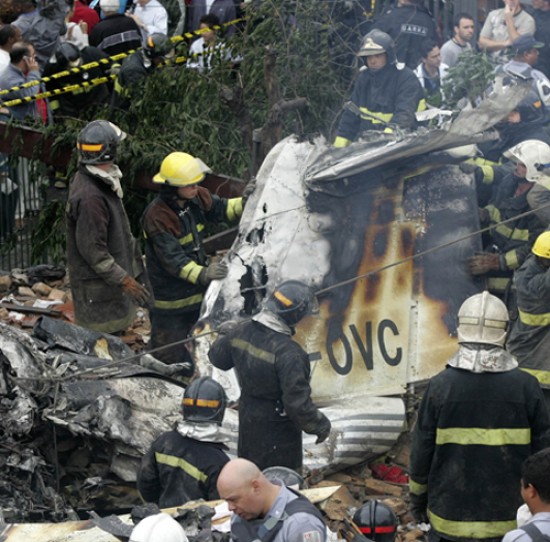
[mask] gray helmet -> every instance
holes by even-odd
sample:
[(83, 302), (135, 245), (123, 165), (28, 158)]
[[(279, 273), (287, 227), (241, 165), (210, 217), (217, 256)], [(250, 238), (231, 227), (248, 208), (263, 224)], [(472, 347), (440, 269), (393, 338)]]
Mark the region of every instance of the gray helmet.
[(72, 63), (77, 62), (80, 58), (80, 52), (77, 46), (70, 42), (60, 42), (55, 51), (55, 57), (58, 64), (63, 70)]
[(286, 486), (295, 487), (298, 489), (302, 489), (304, 486), (304, 480), (302, 476), (295, 471), (287, 467), (281, 466), (273, 466), (266, 468), (262, 471), (268, 480), (273, 481), (277, 479), (281, 481)]
[(81, 131), (77, 138), (77, 146), (80, 156), (80, 162), (84, 164), (101, 164), (115, 162), (118, 144), (126, 137), (126, 133), (121, 130), (117, 125), (105, 120), (94, 120), (86, 125)]
[(375, 28), (366, 34), (363, 39), (359, 50), (356, 56), (364, 57), (386, 53), (388, 58), (388, 62), (395, 63), (396, 59), (394, 49), (394, 41), (388, 34)]
[(162, 33), (156, 32), (147, 37), (143, 44), (143, 51), (146, 57), (150, 59), (157, 58), (161, 58), (171, 53), (174, 48), (174, 44), (168, 36)]
[(226, 397), (223, 387), (217, 382), (209, 377), (202, 377), (193, 381), (186, 389), (182, 399), (183, 417), (186, 421), (198, 423), (204, 423), (213, 422), (221, 425), (224, 416), (226, 404)]
[(473, 295), (464, 301), (459, 310), (458, 315), (458, 343), (475, 343), (499, 346), (503, 346), (506, 338), (509, 316), (506, 306), (502, 301), (485, 290), (483, 293)]
[(294, 326), (307, 315), (316, 312), (317, 303), (314, 293), (305, 283), (295, 280), (290, 280), (282, 283), (277, 287), (271, 295), (266, 304), (266, 308), (280, 317), (289, 326)]

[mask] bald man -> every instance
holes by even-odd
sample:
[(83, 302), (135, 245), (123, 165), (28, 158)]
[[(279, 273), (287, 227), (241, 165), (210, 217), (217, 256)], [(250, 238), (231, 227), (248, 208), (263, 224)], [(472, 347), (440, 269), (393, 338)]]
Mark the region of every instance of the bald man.
[(234, 512), (231, 523), (231, 537), (233, 542), (251, 542), (257, 540), (264, 542), (326, 542), (326, 528), (320, 511), (304, 497), (285, 486), (277, 480), (271, 482), (266, 478), (255, 464), (242, 458), (229, 461), (220, 472), (217, 483), (217, 487), (220, 497), (226, 500), (230, 511)]

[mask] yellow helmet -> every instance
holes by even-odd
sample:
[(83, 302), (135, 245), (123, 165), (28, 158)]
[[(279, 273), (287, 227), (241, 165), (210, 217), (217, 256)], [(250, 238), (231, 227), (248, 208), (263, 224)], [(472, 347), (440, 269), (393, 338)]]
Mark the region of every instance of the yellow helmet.
[(546, 231), (538, 236), (532, 248), (532, 253), (538, 256), (543, 258), (550, 259), (550, 231)]
[(201, 182), (204, 178), (206, 173), (212, 172), (201, 159), (196, 158), (189, 154), (181, 152), (173, 152), (166, 156), (162, 162), (159, 172), (153, 178), (153, 182), (161, 184), (167, 184), (171, 186), (182, 187), (196, 184)]

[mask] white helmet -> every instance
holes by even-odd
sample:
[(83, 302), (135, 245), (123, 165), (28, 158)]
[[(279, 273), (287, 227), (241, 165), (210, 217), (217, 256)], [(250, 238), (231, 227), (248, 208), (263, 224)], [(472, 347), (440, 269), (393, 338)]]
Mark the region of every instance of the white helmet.
[(544, 184), (550, 174), (550, 147), (548, 144), (538, 140), (525, 140), (507, 150), (503, 155), (507, 158), (521, 162), (525, 165), (527, 170), (526, 177), (528, 181)]
[(505, 342), (509, 317), (508, 311), (505, 304), (499, 299), (485, 290), (483, 293), (473, 295), (464, 301), (458, 312), (458, 343), (478, 343), (499, 346), (503, 346)]
[(174, 519), (169, 515), (165, 513), (159, 513), (145, 518), (138, 523), (132, 531), (129, 542), (188, 542), (188, 539), (182, 526)]

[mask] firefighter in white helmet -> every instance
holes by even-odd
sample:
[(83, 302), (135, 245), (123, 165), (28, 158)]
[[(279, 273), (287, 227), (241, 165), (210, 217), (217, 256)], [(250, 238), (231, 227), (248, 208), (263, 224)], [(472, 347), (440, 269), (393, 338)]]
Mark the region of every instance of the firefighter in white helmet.
[(518, 369), (516, 359), (504, 349), (509, 317), (506, 307), (502, 301), (485, 291), (467, 298), (458, 312), (458, 350), (449, 360), (445, 369), (430, 380), (419, 409), (417, 422), (413, 431), (410, 470), (411, 511), (417, 520), (431, 522), (430, 540), (442, 539), (468, 541), (499, 542), (504, 534), (515, 527), (516, 509), (522, 503), (518, 488), (522, 463), (530, 454), (550, 445), (550, 419), (540, 387), (534, 377)]
[(174, 519), (169, 515), (165, 513), (159, 513), (142, 519), (134, 528), (130, 536), (129, 542), (188, 542), (188, 539), (182, 526)]
[(537, 239), (532, 248), (532, 254), (515, 274), (514, 279), (517, 295), (518, 317), (513, 326), (507, 344), (507, 348), (517, 359), (521, 368), (535, 376), (543, 388), (547, 403), (550, 407), (550, 359), (549, 355), (550, 337), (550, 231), (545, 231)]
[[(183, 152), (173, 152), (165, 157), (157, 174), (153, 178), (154, 183), (161, 185), (160, 193), (146, 209), (142, 218), (147, 265), (155, 300), (150, 313), (152, 328), (150, 347), (154, 349), (185, 339), (198, 318), (204, 293), (211, 281), (225, 278), (227, 271), (226, 262), (211, 261), (204, 248), (203, 241), (208, 223), (233, 223), (239, 221), (243, 208), (242, 197), (227, 199), (218, 197), (200, 184), (211, 171), (200, 159)], [(193, 374), (192, 358), (184, 344), (174, 346), (155, 351), (154, 356), (166, 363), (189, 363), (188, 377)]]

